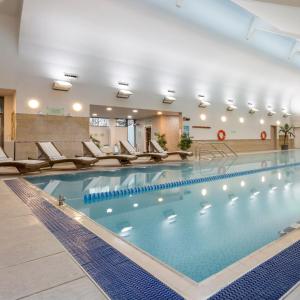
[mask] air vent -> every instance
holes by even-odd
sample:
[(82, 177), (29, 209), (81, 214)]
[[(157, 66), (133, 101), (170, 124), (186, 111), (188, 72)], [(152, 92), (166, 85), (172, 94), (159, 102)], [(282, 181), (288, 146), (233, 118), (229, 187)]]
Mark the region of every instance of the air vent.
[(79, 77), (79, 75), (74, 73), (64, 73), (64, 76), (71, 79), (78, 79)]

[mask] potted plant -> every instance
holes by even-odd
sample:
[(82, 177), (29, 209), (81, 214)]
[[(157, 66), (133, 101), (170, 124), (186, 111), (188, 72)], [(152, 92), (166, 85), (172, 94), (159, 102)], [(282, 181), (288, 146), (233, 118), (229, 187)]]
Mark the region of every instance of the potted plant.
[(168, 150), (166, 146), (167, 143), (165, 134), (156, 133), (154, 134), (156, 137), (156, 139), (158, 143), (165, 151)]
[(281, 146), (281, 150), (288, 150), (289, 146), (288, 141), (289, 141), (289, 137), (295, 137), (295, 136), (294, 132), (295, 128), (286, 123), (286, 124), (280, 127), (279, 133), (282, 133), (284, 137), (284, 140), (282, 145)]
[(188, 134), (184, 133), (181, 136), (178, 146), (181, 150), (186, 151), (190, 148), (193, 142), (191, 138)]

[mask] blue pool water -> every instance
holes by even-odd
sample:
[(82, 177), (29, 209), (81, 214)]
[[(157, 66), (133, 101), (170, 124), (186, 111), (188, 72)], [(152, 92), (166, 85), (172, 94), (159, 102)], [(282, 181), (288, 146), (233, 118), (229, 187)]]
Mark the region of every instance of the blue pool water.
[[(284, 167), (284, 165), (300, 162), (300, 151), (291, 151), (284, 153), (277, 153), (258, 155), (241, 156), (235, 160), (200, 163), (194, 162), (152, 166), (146, 169), (141, 167), (105, 172), (89, 172), (71, 175), (31, 177), (27, 180), (56, 197), (61, 194), (65, 196), (69, 205), (85, 214), (97, 222), (171, 267), (198, 282), (206, 278), (279, 237), (279, 231), (300, 220), (300, 167)], [(134, 185), (139, 185), (212, 175), (225, 172), (229, 173), (248, 169), (262, 169), (259, 173), (180, 187), (101, 201), (85, 201), (84, 195), (93, 191), (118, 189)], [(282, 168), (271, 171), (264, 171), (261, 167), (281, 165)]]

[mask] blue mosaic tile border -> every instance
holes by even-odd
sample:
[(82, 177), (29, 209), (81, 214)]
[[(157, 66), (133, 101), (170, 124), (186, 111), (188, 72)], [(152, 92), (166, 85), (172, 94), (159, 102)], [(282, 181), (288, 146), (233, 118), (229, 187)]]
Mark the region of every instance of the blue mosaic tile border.
[(122, 300), (134, 299), (137, 300), (147, 299), (164, 300), (184, 300), (181, 296), (129, 259), (86, 228), (62, 212), (44, 198), (28, 184), (18, 179), (6, 180), (6, 183), (18, 196), (23, 202), (27, 204), (42, 223), (49, 229), (71, 254), (82, 267), (105, 292), (111, 299)]
[(126, 197), (130, 195), (135, 195), (147, 192), (169, 189), (182, 186), (219, 180), (235, 177), (249, 175), (257, 173), (279, 169), (289, 167), (296, 167), (300, 166), (300, 162), (296, 163), (282, 165), (278, 165), (269, 167), (235, 172), (198, 178), (184, 180), (169, 182), (170, 183), (157, 184), (139, 187), (130, 188), (114, 191), (96, 193), (84, 194), (84, 201), (87, 203), (95, 201), (102, 201), (120, 197)]
[(252, 270), (215, 294), (209, 300), (239, 299), (242, 300), (250, 299), (261, 300), (278, 300), (300, 281), (300, 241), (299, 241), (289, 247)]

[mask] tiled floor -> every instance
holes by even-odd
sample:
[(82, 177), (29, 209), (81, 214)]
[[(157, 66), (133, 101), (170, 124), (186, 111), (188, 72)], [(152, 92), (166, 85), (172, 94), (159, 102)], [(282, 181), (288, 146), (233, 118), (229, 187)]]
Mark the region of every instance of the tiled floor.
[(71, 299), (107, 299), (97, 286), (89, 279), (86, 274), (66, 251), (63, 247), (45, 227), (31, 213), (30, 209), (12, 192), (7, 187), (1, 180), (0, 182), (0, 203), (1, 207), (0, 212), (0, 299), (6, 300), (15, 299), (62, 299), (66, 300)]

